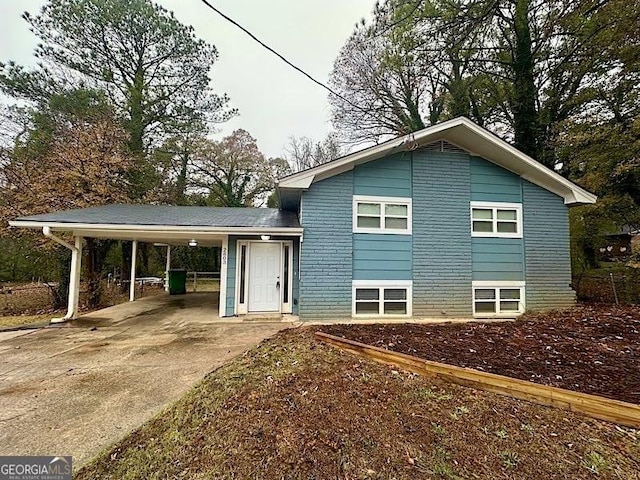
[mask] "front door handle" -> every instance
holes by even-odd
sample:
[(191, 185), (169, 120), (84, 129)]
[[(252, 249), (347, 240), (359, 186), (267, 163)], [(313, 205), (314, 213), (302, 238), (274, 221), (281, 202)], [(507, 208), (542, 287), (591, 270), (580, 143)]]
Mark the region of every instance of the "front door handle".
[(280, 289), (280, 282), (278, 279), (276, 282), (276, 289)]

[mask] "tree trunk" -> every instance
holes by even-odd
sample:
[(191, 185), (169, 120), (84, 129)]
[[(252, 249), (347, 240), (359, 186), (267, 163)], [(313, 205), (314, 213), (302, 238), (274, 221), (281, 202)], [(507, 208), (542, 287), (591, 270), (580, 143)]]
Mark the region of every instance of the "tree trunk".
[(71, 253), (66, 247), (58, 247), (56, 254), (59, 270), (58, 287), (51, 290), (53, 297), (53, 305), (54, 309), (64, 308), (67, 304), (71, 269)]
[(91, 308), (95, 308), (99, 306), (101, 302), (101, 286), (100, 277), (102, 261), (101, 260), (101, 250), (99, 242), (92, 238), (86, 238), (87, 248), (86, 264), (87, 274), (87, 284), (88, 292), (87, 296), (88, 306)]
[(452, 76), (449, 81), (448, 89), (451, 97), (450, 104), (450, 115), (455, 118), (461, 116), (470, 117), (470, 102), (467, 82), (463, 79), (461, 71), (462, 61), (451, 55), (450, 60), (452, 63)]
[(143, 106), (144, 90), (144, 76), (142, 70), (136, 73), (134, 82), (129, 89), (129, 113), (130, 117), (127, 130), (130, 136), (129, 145), (130, 151), (137, 156), (142, 156), (144, 153), (144, 144), (143, 140), (144, 134), (144, 111)]
[(528, 15), (530, 0), (516, 0), (514, 24), (515, 41), (516, 45), (513, 66), (515, 82), (514, 83), (513, 108), (515, 139), (515, 146), (520, 150), (535, 159), (538, 155), (538, 123), (536, 107), (536, 94), (534, 78), (534, 60), (533, 56), (531, 34)]
[(144, 181), (145, 173), (144, 129), (145, 131), (143, 102), (144, 96), (144, 76), (142, 70), (136, 73), (134, 82), (129, 89), (129, 94), (128, 105), (130, 118), (126, 124), (126, 129), (129, 136), (129, 149), (135, 158), (137, 164), (130, 173), (131, 190), (131, 194), (134, 199), (138, 199), (142, 198), (148, 189)]
[(121, 242), (122, 262), (121, 260), (120, 287), (121, 293), (125, 293), (129, 290), (128, 283), (124, 282), (129, 279), (130, 270), (131, 266), (132, 246), (132, 242), (123, 240)]
[[(189, 153), (185, 144), (183, 151), (180, 155), (180, 169), (176, 181), (176, 194), (175, 201), (177, 205), (186, 205), (186, 191), (187, 179), (189, 160)], [(186, 138), (185, 142), (189, 141)]]

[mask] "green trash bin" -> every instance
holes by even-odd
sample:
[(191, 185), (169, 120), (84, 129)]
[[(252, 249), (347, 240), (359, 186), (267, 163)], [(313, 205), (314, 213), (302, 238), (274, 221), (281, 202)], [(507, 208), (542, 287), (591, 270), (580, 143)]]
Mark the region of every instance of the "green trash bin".
[(186, 294), (186, 290), (187, 270), (181, 269), (173, 269), (168, 271), (169, 294), (171, 295)]

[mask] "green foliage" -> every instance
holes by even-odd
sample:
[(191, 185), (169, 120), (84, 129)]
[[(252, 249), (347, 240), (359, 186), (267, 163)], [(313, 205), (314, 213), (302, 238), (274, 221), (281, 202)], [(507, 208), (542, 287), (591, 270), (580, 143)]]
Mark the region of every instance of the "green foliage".
[[(202, 247), (194, 248), (185, 246), (183, 247), (173, 247), (171, 254), (172, 268), (182, 268), (193, 271), (217, 272), (220, 268), (219, 262), (220, 260), (220, 249), (216, 247)], [(161, 270), (164, 271), (164, 265)]]
[(30, 281), (33, 279), (44, 281), (55, 281), (59, 279), (58, 266), (56, 260), (56, 256), (47, 251), (37, 248), (36, 240), (28, 236), (17, 237), (3, 236), (0, 239), (0, 281)]
[(148, 0), (50, 0), (36, 16), (26, 13), (22, 15), (40, 41), (34, 55), (42, 62), (37, 69), (30, 71), (13, 63), (3, 64), (0, 74), (0, 86), (6, 94), (41, 105), (46, 104), (53, 95), (84, 86), (104, 91), (115, 107), (129, 136), (128, 147), (138, 159), (137, 166), (130, 174), (131, 187), (136, 198), (149, 197), (161, 180), (154, 164), (148, 161), (147, 153), (169, 136), (191, 131), (193, 124), (224, 121), (237, 113), (226, 107), (228, 97), (215, 95), (210, 88), (209, 72), (218, 55), (214, 47), (197, 38), (192, 28), (177, 21), (173, 14)]
[(503, 462), (503, 466), (508, 469), (512, 469), (516, 467), (520, 460), (519, 456), (518, 456), (517, 452), (506, 451), (501, 453), (501, 457)]
[(554, 143), (558, 123), (582, 114), (596, 91), (594, 83), (615, 68), (616, 59), (635, 58), (633, 52), (617, 52), (610, 47), (612, 40), (628, 45), (626, 36), (638, 29), (638, 4), (618, 0), (597, 3), (592, 0), (519, 0), (511, 1), (475, 0), (451, 2), (442, 0), (391, 0), (375, 7), (371, 24), (359, 24), (336, 60), (331, 78), (333, 86), (344, 96), (356, 103), (357, 107), (338, 98), (331, 98), (334, 124), (347, 132), (347, 139), (356, 142), (415, 131), (426, 124), (461, 115), (468, 116), (480, 124), (506, 132), (521, 150), (551, 167), (555, 166)]
[(596, 475), (598, 475), (609, 466), (606, 460), (602, 455), (594, 451), (590, 451), (592, 452), (587, 453), (583, 459), (582, 464), (588, 471)]

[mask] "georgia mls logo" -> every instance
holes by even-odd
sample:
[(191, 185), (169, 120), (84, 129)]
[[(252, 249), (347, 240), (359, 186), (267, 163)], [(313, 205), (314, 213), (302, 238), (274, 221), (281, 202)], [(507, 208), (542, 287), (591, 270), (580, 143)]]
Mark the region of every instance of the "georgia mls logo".
[(4, 456), (0, 458), (0, 480), (71, 480), (72, 476), (72, 456), (55, 457), (47, 456)]

